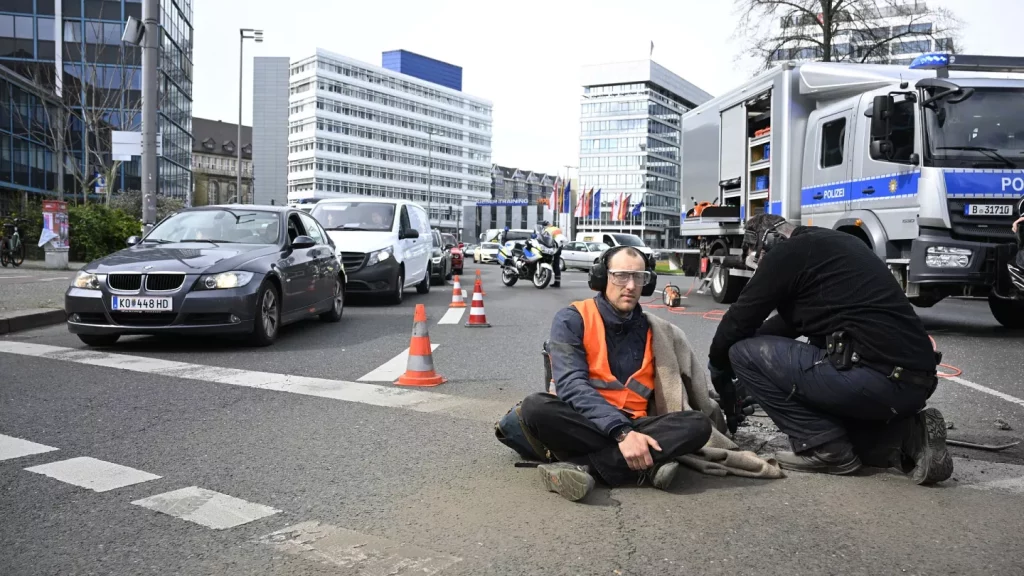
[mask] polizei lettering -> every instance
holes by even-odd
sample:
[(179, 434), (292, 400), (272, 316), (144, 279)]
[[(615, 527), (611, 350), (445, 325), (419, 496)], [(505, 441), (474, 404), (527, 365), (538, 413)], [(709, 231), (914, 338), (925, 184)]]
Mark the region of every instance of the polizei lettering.
[(1009, 188), (1016, 192), (1020, 192), (1024, 191), (1024, 177), (1001, 177), (1001, 188), (1003, 192), (1006, 192)]
[(836, 188), (834, 189), (828, 189), (823, 192), (824, 199), (840, 199), (845, 197), (845, 188)]

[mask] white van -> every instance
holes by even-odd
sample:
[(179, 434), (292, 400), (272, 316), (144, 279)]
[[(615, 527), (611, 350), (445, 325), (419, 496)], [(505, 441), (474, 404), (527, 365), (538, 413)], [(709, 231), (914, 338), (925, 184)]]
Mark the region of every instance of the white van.
[(633, 234), (609, 232), (582, 232), (577, 234), (576, 242), (601, 242), (610, 247), (623, 246), (632, 246), (649, 257), (653, 256), (657, 259), (659, 255), (644, 243), (640, 237)]
[(432, 234), (426, 211), (420, 205), (404, 200), (358, 196), (320, 200), (309, 213), (320, 222), (336, 245), (348, 279), (347, 291), (385, 295), (392, 303), (401, 304), (405, 288), (415, 286), (420, 294), (427, 294), (430, 289), (430, 260), (432, 248)]

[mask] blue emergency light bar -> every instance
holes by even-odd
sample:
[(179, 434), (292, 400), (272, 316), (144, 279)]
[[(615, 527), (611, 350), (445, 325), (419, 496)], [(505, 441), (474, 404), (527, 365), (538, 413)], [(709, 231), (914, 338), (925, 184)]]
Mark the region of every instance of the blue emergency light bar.
[(930, 53), (920, 55), (911, 62), (909, 69), (947, 71), (951, 70), (981, 72), (1024, 73), (1024, 58), (1017, 57), (999, 56), (956, 55), (944, 53)]

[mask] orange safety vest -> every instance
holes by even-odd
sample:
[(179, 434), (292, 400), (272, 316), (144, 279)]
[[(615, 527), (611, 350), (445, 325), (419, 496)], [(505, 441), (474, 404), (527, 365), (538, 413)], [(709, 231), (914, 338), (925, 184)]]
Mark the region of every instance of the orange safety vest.
[(655, 390), (655, 373), (651, 331), (648, 327), (644, 357), (641, 366), (624, 384), (618, 381), (611, 372), (606, 344), (604, 322), (595, 300), (589, 299), (572, 303), (582, 316), (584, 325), (583, 343), (587, 357), (590, 383), (609, 404), (628, 413), (634, 419), (646, 416), (649, 401)]

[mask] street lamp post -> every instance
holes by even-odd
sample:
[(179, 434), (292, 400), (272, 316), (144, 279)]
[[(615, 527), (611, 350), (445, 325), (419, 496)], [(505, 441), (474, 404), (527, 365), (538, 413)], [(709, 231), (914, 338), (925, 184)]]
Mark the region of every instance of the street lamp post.
[[(263, 30), (240, 28), (239, 73), (239, 89), (238, 118), (236, 148), (236, 195), (240, 202), (242, 195), (241, 176), (242, 170), (242, 108), (243, 86), (243, 48), (245, 39), (254, 39), (258, 44), (263, 41)], [(254, 193), (251, 197), (251, 202), (255, 203)]]

